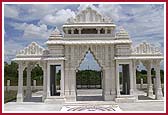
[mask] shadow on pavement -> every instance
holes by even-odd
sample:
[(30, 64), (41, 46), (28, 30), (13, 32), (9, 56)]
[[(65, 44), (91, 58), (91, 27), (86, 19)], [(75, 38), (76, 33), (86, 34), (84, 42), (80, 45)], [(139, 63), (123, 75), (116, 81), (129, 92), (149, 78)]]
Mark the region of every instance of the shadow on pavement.
[(77, 96), (77, 101), (103, 101), (103, 97), (101, 96)]

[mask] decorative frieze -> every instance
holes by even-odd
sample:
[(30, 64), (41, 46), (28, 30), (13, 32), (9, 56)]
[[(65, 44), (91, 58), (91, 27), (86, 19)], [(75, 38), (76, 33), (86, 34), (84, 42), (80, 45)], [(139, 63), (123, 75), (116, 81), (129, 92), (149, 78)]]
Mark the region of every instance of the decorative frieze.
[(44, 48), (39, 45), (35, 42), (33, 42), (29, 45), (27, 46), (29, 47), (24, 48), (24, 49), (19, 51), (17, 55), (18, 56), (27, 56), (38, 55), (42, 55), (44, 50), (46, 50)]
[(110, 18), (106, 17), (104, 17), (96, 11), (91, 8), (92, 7), (87, 7), (86, 9), (82, 11), (77, 15), (76, 16), (75, 18), (69, 18), (67, 21), (68, 24), (73, 23), (92, 23), (96, 22), (97, 24), (97, 22), (102, 23), (111, 23), (112, 20)]
[(132, 54), (136, 55), (141, 54), (153, 55), (157, 54), (161, 55), (161, 51), (160, 48), (150, 44), (146, 42), (142, 42), (144, 43), (141, 43), (134, 48), (132, 50)]

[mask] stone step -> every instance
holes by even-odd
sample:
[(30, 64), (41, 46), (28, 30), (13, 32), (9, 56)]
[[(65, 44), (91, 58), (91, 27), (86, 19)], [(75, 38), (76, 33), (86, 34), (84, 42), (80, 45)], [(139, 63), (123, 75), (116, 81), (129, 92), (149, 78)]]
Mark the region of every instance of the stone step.
[(136, 102), (137, 99), (134, 97), (119, 97), (115, 99), (115, 102), (118, 103), (132, 103)]
[(44, 102), (48, 104), (56, 104), (60, 103), (61, 104), (65, 103), (65, 98), (61, 96), (49, 96), (51, 97), (47, 97)]
[(132, 98), (136, 96), (133, 95), (119, 95), (118, 98)]

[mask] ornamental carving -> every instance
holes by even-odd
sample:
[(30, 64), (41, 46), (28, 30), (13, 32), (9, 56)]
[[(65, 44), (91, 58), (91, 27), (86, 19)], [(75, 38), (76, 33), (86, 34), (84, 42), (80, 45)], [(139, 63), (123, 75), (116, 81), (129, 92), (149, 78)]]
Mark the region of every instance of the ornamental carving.
[(19, 51), (17, 55), (18, 56), (22, 56), (35, 55), (42, 55), (44, 50), (46, 50), (40, 46), (35, 42), (33, 42), (29, 45), (27, 46), (29, 47), (24, 48), (24, 49)]
[(133, 48), (132, 53), (133, 54), (161, 54), (161, 51), (159, 47), (155, 47), (155, 46), (150, 44), (146, 42), (142, 42), (144, 43), (140, 43), (137, 47)]
[(67, 21), (67, 23), (92, 23), (90, 22), (94, 23), (92, 22), (107, 23), (111, 23), (111, 19), (107, 17), (104, 17), (96, 11), (94, 10), (90, 7), (86, 8), (86, 9), (82, 11), (77, 15), (76, 16), (75, 18), (69, 18)]

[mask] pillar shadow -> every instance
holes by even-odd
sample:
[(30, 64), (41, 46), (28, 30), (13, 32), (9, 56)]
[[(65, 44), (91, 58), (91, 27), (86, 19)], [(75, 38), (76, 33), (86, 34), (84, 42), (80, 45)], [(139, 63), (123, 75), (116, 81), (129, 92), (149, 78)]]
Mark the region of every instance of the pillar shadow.
[(31, 99), (29, 99), (25, 98), (24, 101), (25, 102), (42, 102), (42, 97), (31, 97)]
[(154, 99), (144, 95), (138, 95), (138, 100), (154, 100)]
[(103, 101), (103, 96), (77, 96), (76, 100), (77, 98), (77, 101)]

